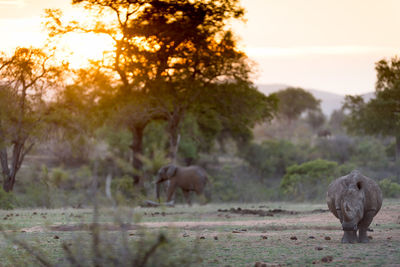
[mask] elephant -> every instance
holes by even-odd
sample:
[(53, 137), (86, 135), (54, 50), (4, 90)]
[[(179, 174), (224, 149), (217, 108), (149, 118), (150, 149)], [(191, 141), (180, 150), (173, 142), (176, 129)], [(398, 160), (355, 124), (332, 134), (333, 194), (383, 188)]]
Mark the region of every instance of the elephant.
[(167, 191), (167, 203), (173, 205), (174, 201), (173, 199), (175, 191), (177, 187), (181, 189), (183, 193), (184, 197), (189, 205), (191, 205), (190, 196), (190, 192), (193, 191), (198, 195), (204, 194), (204, 189), (208, 181), (207, 172), (202, 168), (194, 165), (185, 167), (170, 164), (163, 167), (159, 169), (157, 176), (156, 187), (156, 193), (158, 201), (160, 202), (160, 186), (162, 182), (168, 181), (169, 183)]
[[(327, 204), (330, 211), (340, 220), (344, 234), (341, 241), (343, 243), (356, 243), (357, 241), (361, 243), (368, 243), (369, 239), (367, 235), (367, 230), (373, 219), (379, 211), (382, 205), (382, 193), (377, 183), (373, 180), (363, 175), (359, 171), (355, 170), (349, 174), (335, 180), (328, 186), (327, 197)], [(357, 229), (359, 231), (359, 235), (357, 239)]]

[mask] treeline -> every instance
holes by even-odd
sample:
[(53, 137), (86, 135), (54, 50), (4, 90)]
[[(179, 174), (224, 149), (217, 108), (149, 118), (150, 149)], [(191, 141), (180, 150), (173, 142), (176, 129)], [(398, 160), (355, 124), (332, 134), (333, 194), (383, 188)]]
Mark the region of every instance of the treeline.
[[(87, 22), (65, 21), (60, 10), (47, 10), (44, 24), (50, 38), (45, 48), (17, 48), (12, 55), (0, 54), (0, 157), (3, 182), (0, 197), (0, 206), (41, 206), (52, 207), (70, 205), (79, 207), (86, 204), (85, 193), (92, 187), (92, 176), (100, 177), (96, 186), (104, 190), (111, 181), (112, 196), (118, 201), (140, 201), (142, 197), (152, 198), (154, 175), (162, 165), (173, 162), (183, 165), (200, 164), (208, 170), (212, 184), (210, 195), (213, 201), (251, 201), (293, 199), (309, 200), (321, 198), (328, 183), (333, 179), (355, 168), (381, 181), (387, 196), (399, 196), (400, 120), (399, 58), (378, 62), (376, 66), (378, 80), (376, 97), (366, 104), (361, 97), (349, 96), (341, 109), (334, 112), (329, 119), (321, 112), (319, 100), (301, 88), (289, 88), (267, 96), (259, 92), (251, 79), (253, 68), (245, 53), (239, 49), (234, 33), (229, 28), (229, 21), (243, 18), (244, 11), (236, 0), (211, 1), (187, 1), (121, 2), (98, 0), (72, 2), (94, 13)], [(67, 63), (60, 61), (54, 43), (71, 33), (107, 35), (114, 43), (114, 49), (104, 53), (104, 58), (83, 69), (71, 70)], [(104, 17), (113, 18), (112, 24), (103, 22)]]

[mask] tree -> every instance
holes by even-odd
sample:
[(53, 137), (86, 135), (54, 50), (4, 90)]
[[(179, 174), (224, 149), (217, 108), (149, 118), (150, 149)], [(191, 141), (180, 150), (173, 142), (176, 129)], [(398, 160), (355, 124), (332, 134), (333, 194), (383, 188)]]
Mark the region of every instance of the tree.
[[(44, 97), (49, 94), (49, 90), (55, 85), (62, 72), (62, 68), (53, 66), (52, 54), (46, 54), (43, 50), (35, 48), (17, 48), (12, 56), (9, 57), (4, 54), (0, 55), (0, 102), (1, 106), (0, 117), (0, 156), (3, 178), (3, 189), (7, 192), (12, 191), (15, 183), (16, 175), (20, 168), (25, 157), (33, 147), (36, 141), (43, 133), (43, 128), (50, 113), (49, 105), (44, 101)], [(8, 152), (11, 151), (11, 162), (9, 163)]]
[(279, 100), (278, 107), (278, 114), (287, 121), (290, 126), (293, 121), (298, 119), (305, 111), (314, 111), (319, 109), (320, 100), (315, 99), (315, 97), (310, 93), (301, 88), (297, 88), (289, 87), (289, 88), (277, 92), (276, 94)]
[(324, 114), (322, 113), (321, 109), (315, 109), (309, 111), (306, 118), (307, 123), (311, 126), (312, 130), (315, 131), (319, 130), (324, 124), (326, 120), (326, 118)]
[(377, 72), (377, 77), (375, 97), (366, 103), (361, 96), (346, 96), (345, 102), (343, 106), (349, 113), (344, 123), (348, 131), (357, 134), (391, 136), (395, 138), (396, 146), (396, 159), (400, 160), (400, 59), (394, 56), (390, 62), (383, 60), (377, 62), (375, 68)]
[[(48, 20), (46, 24), (51, 36), (73, 32), (105, 34), (111, 37), (114, 42), (114, 49), (103, 62), (104, 69), (114, 71), (119, 77), (117, 99), (124, 99), (124, 106), (135, 106), (135, 114), (154, 114), (154, 116), (134, 116), (135, 120), (126, 120), (126, 127), (132, 131), (133, 141), (132, 150), (134, 155), (133, 166), (137, 169), (141, 168), (140, 156), (142, 153), (140, 144), (141, 134), (148, 123), (155, 119), (163, 119), (167, 121), (166, 129), (169, 135), (169, 152), (171, 160), (175, 161), (178, 145), (180, 124), (187, 112), (195, 106), (202, 104), (200, 96), (210, 88), (215, 88), (222, 84), (235, 84), (242, 87), (245, 83), (248, 89), (252, 87), (249, 79), (250, 67), (246, 55), (238, 49), (233, 33), (227, 28), (227, 22), (232, 19), (240, 19), (244, 13), (237, 0), (208, 1), (168, 0), (124, 1), (96, 0), (74, 0), (72, 4), (83, 4), (85, 8), (98, 12), (89, 25), (81, 25), (75, 21), (63, 26), (60, 11), (47, 11)], [(102, 21), (104, 14), (112, 15), (114, 21)], [(134, 100), (140, 94), (141, 101)], [(118, 111), (120, 101), (115, 102)]]
[(278, 100), (275, 95), (271, 95), (267, 96), (260, 92), (255, 87), (250, 86), (246, 83), (238, 84), (231, 84), (229, 83), (220, 85), (210, 93), (215, 95), (211, 98), (212, 102), (211, 107), (217, 115), (221, 125), (221, 129), (219, 133), (217, 133), (217, 137), (222, 147), (224, 147), (224, 140), (228, 137), (232, 138), (242, 147), (248, 143), (252, 139), (253, 135), (252, 130), (256, 123), (271, 120), (277, 111)]

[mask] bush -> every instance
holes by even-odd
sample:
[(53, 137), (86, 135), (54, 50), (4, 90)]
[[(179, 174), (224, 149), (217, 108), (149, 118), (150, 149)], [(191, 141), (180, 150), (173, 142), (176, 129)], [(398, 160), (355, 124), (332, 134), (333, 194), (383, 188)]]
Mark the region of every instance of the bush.
[(325, 195), (328, 184), (335, 179), (349, 172), (353, 169), (353, 165), (345, 165), (339, 166), (336, 162), (319, 159), (307, 162), (300, 165), (295, 164), (287, 168), (286, 174), (283, 178), (280, 186), (283, 191), (290, 199), (303, 200), (309, 200), (322, 199)]
[(392, 181), (393, 180), (389, 178), (385, 178), (379, 182), (379, 185), (382, 191), (383, 196), (389, 198), (395, 198), (400, 197), (400, 184), (397, 183)]
[(288, 141), (282, 140), (277, 141), (264, 141), (261, 145), (253, 143), (247, 146), (242, 152), (242, 156), (248, 161), (251, 166), (259, 171), (261, 175), (269, 177), (280, 176), (284, 174), (287, 167), (296, 163), (301, 163), (305, 160), (306, 156), (305, 149), (295, 145)]
[(14, 209), (16, 202), (16, 200), (14, 194), (11, 192), (5, 192), (1, 186), (0, 189), (0, 209), (5, 210), (9, 210)]
[[(69, 181), (70, 181), (68, 172), (64, 170), (61, 168), (53, 168), (49, 177), (50, 183), (57, 188), (67, 188), (68, 186)], [(43, 173), (45, 173), (47, 176), (46, 170), (44, 166)]]
[(342, 164), (350, 160), (350, 158), (354, 155), (356, 151), (354, 141), (349, 137), (344, 135), (340, 136), (340, 135), (330, 139), (319, 139), (313, 150), (314, 154), (320, 158), (338, 162)]
[(134, 189), (133, 181), (132, 177), (128, 176), (124, 176), (122, 177), (113, 179), (111, 183), (111, 187), (113, 194), (119, 202), (125, 200), (134, 200), (136, 191)]
[(360, 166), (368, 166), (369, 169), (374, 170), (383, 169), (387, 169), (389, 162), (387, 155), (386, 156), (385, 146), (375, 139), (369, 138), (367, 139), (363, 139), (358, 142), (355, 148), (355, 153), (350, 160)]
[[(279, 196), (276, 188), (261, 181), (257, 175), (251, 167), (241, 164), (225, 163), (224, 165), (215, 169), (208, 169), (210, 184), (209, 188), (211, 189), (210, 197), (213, 202), (250, 202), (267, 201), (273, 199), (277, 199)], [(209, 189), (206, 186), (206, 194)]]

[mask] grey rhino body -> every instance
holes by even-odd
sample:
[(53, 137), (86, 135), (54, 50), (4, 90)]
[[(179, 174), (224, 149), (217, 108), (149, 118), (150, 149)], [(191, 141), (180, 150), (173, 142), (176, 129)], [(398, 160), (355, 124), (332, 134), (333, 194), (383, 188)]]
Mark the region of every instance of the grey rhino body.
[(208, 181), (207, 172), (202, 168), (195, 165), (184, 167), (171, 164), (163, 167), (159, 170), (158, 174), (158, 178), (156, 182), (156, 191), (157, 197), (159, 200), (160, 190), (160, 183), (167, 181), (169, 182), (167, 193), (167, 203), (172, 203), (174, 195), (177, 188), (181, 189), (186, 200), (189, 205), (191, 205), (190, 196), (189, 197), (190, 192), (194, 192), (198, 195), (204, 194), (204, 189)]
[[(357, 242), (365, 243), (369, 242), (367, 234), (367, 230), (373, 219), (380, 210), (382, 203), (382, 193), (377, 183), (373, 180), (363, 175), (358, 171), (354, 170), (349, 174), (335, 180), (328, 186), (327, 197), (326, 199), (329, 210), (340, 220), (344, 233), (342, 240), (342, 243), (353, 243)], [(359, 235), (357, 239), (357, 229), (359, 231)]]

